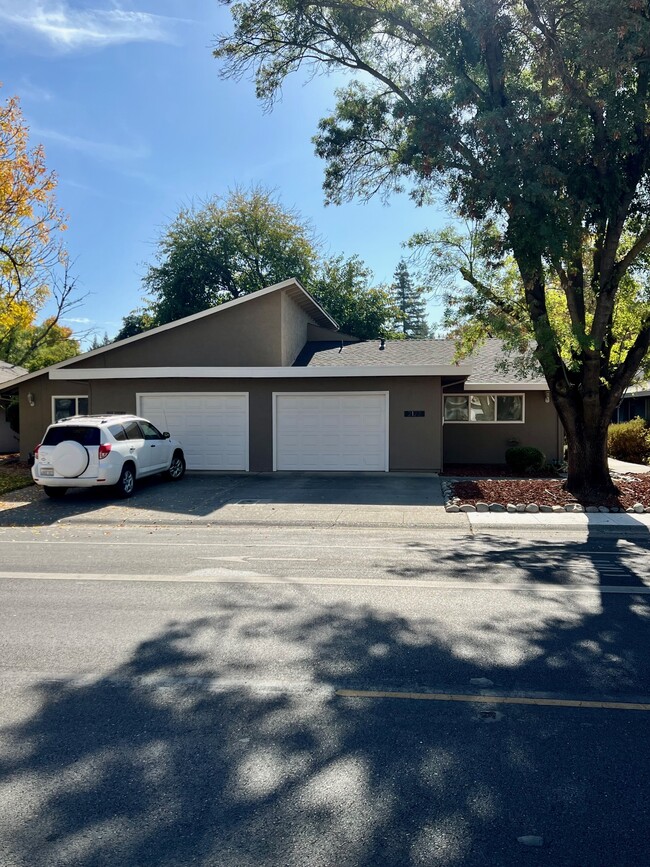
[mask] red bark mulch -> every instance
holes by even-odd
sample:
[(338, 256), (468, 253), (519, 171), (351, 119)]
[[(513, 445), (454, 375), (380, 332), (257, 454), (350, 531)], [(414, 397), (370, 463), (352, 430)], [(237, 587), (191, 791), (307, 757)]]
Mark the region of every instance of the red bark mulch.
[[(534, 479), (522, 479), (502, 478), (508, 474), (506, 467), (492, 467), (488, 478), (479, 478), (487, 467), (467, 467), (457, 475), (472, 476), (471, 479), (453, 482), (452, 496), (459, 498), (460, 504), (497, 503), (503, 506), (521, 503), (535, 503), (539, 506), (565, 506), (571, 503), (580, 503), (584, 506), (606, 506), (611, 509), (627, 509), (638, 503), (650, 508), (650, 473), (630, 474), (613, 480), (619, 491), (618, 496), (604, 502), (585, 498), (578, 500), (571, 494), (563, 489), (563, 480), (558, 478)], [(452, 475), (452, 467), (445, 467), (445, 475)]]

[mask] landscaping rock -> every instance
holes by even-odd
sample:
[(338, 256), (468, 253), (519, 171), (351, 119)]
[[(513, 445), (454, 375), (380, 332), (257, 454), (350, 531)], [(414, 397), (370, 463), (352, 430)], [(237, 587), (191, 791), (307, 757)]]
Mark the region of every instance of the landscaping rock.
[(517, 512), (517, 508), (514, 504), (510, 503), (508, 503), (506, 507), (506, 511), (509, 513), (515, 513)]
[(525, 512), (528, 513), (537, 513), (540, 511), (538, 505), (534, 503), (530, 503), (525, 506)]
[(645, 509), (644, 510), (644, 506), (640, 503), (636, 503), (635, 505), (634, 503), (633, 509), (635, 513), (643, 513)]
[(563, 506), (559, 505), (554, 505), (550, 508), (552, 508), (552, 512), (555, 513), (564, 512), (565, 510)]
[(598, 513), (599, 511), (599, 507), (595, 506), (588, 506), (585, 508), (585, 512), (590, 513)]
[(476, 512), (476, 509), (474, 505), (468, 504), (464, 504), (459, 507), (459, 511), (467, 513), (471, 513)]
[(581, 504), (577, 503), (570, 503), (565, 506), (565, 511), (572, 513), (579, 513), (584, 512), (584, 508)]
[(526, 504), (522, 503), (518, 503), (516, 506), (516, 511), (519, 512), (525, 512), (526, 510)]
[(446, 512), (451, 513), (458, 513), (460, 510), (459, 506), (458, 506), (454, 504), (450, 504), (445, 507)]
[(606, 506), (599, 506), (598, 509), (599, 512), (604, 513), (609, 513), (610, 509)]
[(553, 511), (553, 507), (549, 505), (540, 505), (538, 510), (542, 513), (550, 513)]
[(488, 504), (484, 502), (477, 502), (476, 505), (476, 511), (479, 512), (487, 512), (491, 509), (490, 508)]
[(490, 503), (489, 508), (490, 512), (505, 512), (505, 508), (502, 504), (496, 503)]

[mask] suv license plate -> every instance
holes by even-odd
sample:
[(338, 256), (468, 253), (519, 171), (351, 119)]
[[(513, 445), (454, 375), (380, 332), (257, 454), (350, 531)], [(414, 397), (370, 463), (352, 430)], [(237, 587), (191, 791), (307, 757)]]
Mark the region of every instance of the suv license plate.
[(40, 475), (43, 477), (47, 476), (49, 477), (53, 476), (53, 468), (50, 468), (44, 467), (40, 469)]

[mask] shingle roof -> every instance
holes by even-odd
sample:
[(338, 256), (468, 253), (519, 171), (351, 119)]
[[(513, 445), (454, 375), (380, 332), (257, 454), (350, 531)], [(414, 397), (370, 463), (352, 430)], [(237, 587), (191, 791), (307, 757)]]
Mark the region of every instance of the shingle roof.
[(0, 360), (0, 382), (5, 382), (24, 375), (28, 373), (27, 369)]
[[(453, 340), (436, 339), (432, 340), (386, 340), (383, 349), (379, 340), (345, 344), (338, 342), (308, 342), (295, 361), (294, 366), (318, 367), (322, 366), (345, 367), (417, 365), (454, 365), (455, 345)], [(471, 364), (473, 369), (467, 381), (467, 385), (478, 384), (503, 385), (521, 383), (544, 383), (543, 376), (523, 378), (512, 372), (504, 372), (499, 369), (499, 363), (509, 356), (504, 355), (502, 340), (489, 339), (470, 356), (462, 361), (463, 364)]]

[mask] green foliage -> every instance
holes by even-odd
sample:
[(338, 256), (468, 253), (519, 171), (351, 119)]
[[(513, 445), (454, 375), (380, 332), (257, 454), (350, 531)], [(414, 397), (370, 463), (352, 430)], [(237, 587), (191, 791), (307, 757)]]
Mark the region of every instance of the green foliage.
[(114, 341), (109, 337), (107, 332), (104, 332), (104, 336), (100, 338), (98, 334), (93, 335), (93, 338), (88, 348), (90, 351), (98, 349), (104, 346), (108, 345)]
[(135, 310), (123, 317), (122, 326), (113, 340), (117, 341), (131, 337), (148, 330), (157, 324), (155, 319), (153, 313), (145, 310)]
[(401, 337), (396, 324), (400, 318), (400, 311), (391, 292), (386, 288), (372, 285), (372, 273), (357, 255), (350, 257), (337, 256), (327, 259), (320, 265), (317, 276), (309, 288), (319, 302), (335, 320), (342, 332), (367, 340), (383, 337), (389, 338)]
[(610, 456), (616, 459), (633, 463), (646, 464), (650, 459), (650, 431), (644, 420), (638, 417), (629, 421), (611, 425), (608, 431), (608, 452)]
[(409, 272), (406, 262), (402, 259), (398, 264), (394, 274), (394, 281), (391, 288), (397, 305), (401, 313), (400, 322), (401, 330), (405, 338), (426, 339), (431, 337), (431, 330), (426, 317), (426, 304), (425, 289), (415, 286)]
[(81, 351), (80, 342), (74, 337), (71, 329), (58, 324), (57, 320), (53, 317), (38, 325), (13, 329), (10, 346), (5, 347), (5, 360), (23, 366), (31, 372), (60, 362), (78, 355)]
[(156, 325), (163, 324), (245, 295), (291, 277), (308, 284), (313, 272), (316, 256), (312, 235), (297, 213), (281, 206), (268, 192), (257, 186), (250, 191), (235, 190), (225, 199), (216, 196), (198, 207), (183, 208), (159, 238), (156, 264), (149, 267), (143, 281), (144, 286), (152, 299), (148, 311)]
[(546, 464), (546, 457), (539, 449), (529, 446), (514, 446), (506, 450), (505, 455), (505, 461), (509, 468), (517, 475), (533, 475), (542, 471)]
[[(568, 437), (569, 448), (569, 490), (582, 489), (594, 478), (606, 494), (613, 491), (600, 448), (577, 448), (586, 438), (594, 444), (650, 348), (650, 320), (648, 252), (650, 241), (650, 20), (646, 3), (617, 0), (431, 0), (425, 3), (345, 0), (223, 0), (232, 9), (234, 31), (218, 40), (216, 51), (226, 77), (253, 73), (260, 98), (272, 102), (286, 75), (303, 66), (326, 72), (338, 67), (365, 76), (338, 91), (335, 112), (321, 121), (315, 141), (317, 153), (326, 161), (324, 190), (330, 203), (408, 188), (418, 204), (445, 201), (455, 216), (491, 226), (496, 262), (519, 273), (521, 291), (494, 291), (498, 284), (471, 271), (462, 274), (478, 297), (478, 336), (496, 325), (479, 320), (486, 301), (498, 312), (500, 329), (514, 323), (513, 341), (529, 337)], [(469, 318), (474, 303), (468, 295), (461, 302)], [(616, 302), (627, 291), (631, 292), (627, 307)]]

